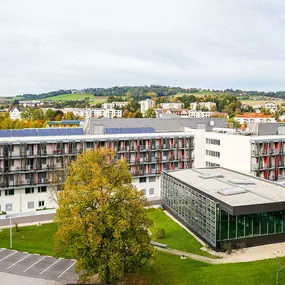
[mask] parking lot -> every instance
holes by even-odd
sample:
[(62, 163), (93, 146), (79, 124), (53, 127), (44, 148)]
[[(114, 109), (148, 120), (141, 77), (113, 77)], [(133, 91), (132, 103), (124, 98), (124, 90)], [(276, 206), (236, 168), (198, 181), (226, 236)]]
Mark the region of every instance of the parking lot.
[(62, 284), (70, 283), (74, 283), (78, 280), (78, 276), (75, 271), (75, 265), (76, 261), (68, 259), (57, 259), (53, 257), (26, 253), (13, 250), (0, 249), (0, 271), (12, 274), (21, 275), (49, 280), (53, 280), (61, 283)]

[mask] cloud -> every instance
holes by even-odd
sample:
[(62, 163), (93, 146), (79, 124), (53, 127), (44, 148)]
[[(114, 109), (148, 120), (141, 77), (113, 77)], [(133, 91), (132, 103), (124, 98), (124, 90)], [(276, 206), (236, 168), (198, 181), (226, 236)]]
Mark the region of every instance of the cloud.
[(189, 87), (258, 89), (263, 90), (285, 90), (283, 75), (285, 71), (285, 42), (283, 35), (285, 24), (285, 1), (253, 0), (229, 1), (225, 0), (212, 1), (208, 0), (155, 0), (134, 1), (128, 0), (80, 0), (43, 1), (33, 0), (0, 1), (0, 95), (10, 95), (35, 92), (36, 93), (65, 88), (106, 87), (117, 85), (135, 85), (160, 84)]

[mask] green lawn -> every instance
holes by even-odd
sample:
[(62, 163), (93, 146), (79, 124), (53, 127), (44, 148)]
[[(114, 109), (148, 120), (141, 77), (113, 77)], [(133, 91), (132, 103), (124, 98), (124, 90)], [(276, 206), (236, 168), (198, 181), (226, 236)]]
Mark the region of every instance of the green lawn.
[(163, 228), (165, 231), (165, 237), (162, 239), (156, 240), (152, 236), (152, 240), (162, 243), (167, 244), (169, 248), (171, 248), (187, 252), (201, 255), (206, 256), (211, 256), (209, 253), (201, 250), (202, 245), (191, 235), (184, 229), (165, 214), (162, 210), (152, 209), (148, 209), (147, 212), (148, 217), (153, 221), (153, 225), (150, 231), (153, 232), (155, 228)]
[[(278, 263), (275, 259), (254, 262), (244, 263), (225, 264), (217, 265), (212, 265), (189, 259), (182, 259), (178, 256), (171, 255), (166, 253), (159, 252), (156, 260), (153, 265), (140, 271), (139, 276), (143, 279), (148, 281), (142, 284), (153, 285), (167, 285), (171, 284), (180, 285), (262, 285), (275, 284), (276, 269), (282, 261), (285, 265), (285, 258), (279, 260)], [(285, 269), (279, 273), (279, 285), (285, 284)]]
[(107, 97), (105, 96), (99, 96), (95, 97), (93, 94), (87, 93), (76, 93), (72, 94), (66, 94), (55, 96), (45, 98), (44, 100), (48, 100), (57, 101), (62, 100), (60, 101), (77, 100), (83, 100), (87, 97), (91, 99), (89, 100), (92, 101), (96, 103), (100, 103), (100, 102), (104, 103), (107, 99)]
[[(20, 231), (17, 233), (13, 227), (13, 249), (21, 251), (26, 251), (32, 253), (36, 253), (50, 255), (55, 255), (53, 251), (53, 236), (57, 230), (57, 225), (54, 223), (50, 223), (48, 224), (44, 224), (40, 226), (31, 226), (19, 227)], [(9, 241), (9, 229), (3, 229), (0, 233), (0, 248), (9, 248), (10, 244)]]

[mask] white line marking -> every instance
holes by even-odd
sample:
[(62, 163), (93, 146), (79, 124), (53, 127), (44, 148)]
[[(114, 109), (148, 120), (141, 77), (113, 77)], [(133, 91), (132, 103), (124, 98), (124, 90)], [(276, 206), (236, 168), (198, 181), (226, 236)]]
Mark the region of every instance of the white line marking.
[(57, 260), (52, 264), (42, 271), (39, 275), (41, 275), (42, 274), (54, 265), (62, 259), (59, 259)]
[(25, 272), (31, 268), (45, 258), (45, 256), (41, 258), (41, 259), (37, 261), (33, 264), (23, 271), (24, 272)]
[(11, 254), (1, 259), (0, 261), (2, 261), (13, 255), (17, 253), (17, 251), (16, 251)]
[(76, 262), (73, 263), (59, 275), (58, 278), (59, 278), (71, 268)]
[(14, 266), (23, 260), (30, 256), (30, 254), (27, 255), (13, 264), (7, 268), (7, 270)]

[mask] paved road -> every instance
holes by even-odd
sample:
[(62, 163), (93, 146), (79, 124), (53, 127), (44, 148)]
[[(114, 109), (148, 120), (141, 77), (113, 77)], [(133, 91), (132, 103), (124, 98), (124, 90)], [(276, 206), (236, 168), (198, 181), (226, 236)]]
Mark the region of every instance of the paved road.
[[(36, 254), (31, 254), (14, 250), (0, 249), (0, 272), (11, 274), (18, 276), (23, 276), (50, 281), (49, 283), (42, 283), (48, 285), (52, 284), (56, 284), (76, 283), (78, 279), (78, 274), (76, 274), (75, 269), (76, 261), (68, 259), (57, 259), (53, 257), (47, 256), (43, 256)], [(5, 281), (8, 277), (4, 274), (0, 275)], [(23, 284), (18, 282), (10, 282), (9, 284)], [(2, 285), (1, 278), (0, 283)], [(43, 284), (38, 282), (37, 284)]]
[[(55, 216), (55, 214), (48, 214), (44, 215), (40, 215), (30, 216), (24, 217), (12, 218), (12, 224), (18, 223), (19, 225), (21, 224), (38, 222), (50, 220), (53, 220)], [(6, 226), (10, 224), (10, 219), (3, 219), (5, 220), (0, 220), (0, 227), (2, 226)]]

